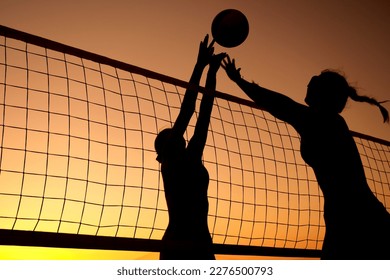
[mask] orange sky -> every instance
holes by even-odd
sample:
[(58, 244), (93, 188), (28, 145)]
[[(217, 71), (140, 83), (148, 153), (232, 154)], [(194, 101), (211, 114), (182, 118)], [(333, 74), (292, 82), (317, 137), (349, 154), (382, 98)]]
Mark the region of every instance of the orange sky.
[[(299, 101), (303, 101), (307, 83), (311, 76), (326, 68), (335, 68), (344, 71), (351, 82), (360, 88), (362, 94), (372, 95), (381, 100), (388, 98), (387, 85), (387, 74), (390, 69), (388, 29), (390, 5), (385, 1), (342, 1), (289, 1), (141, 1), (91, 1), (54, 1), (40, 0), (34, 1), (2, 0), (0, 7), (0, 24), (148, 69), (187, 81), (196, 58), (199, 41), (209, 32), (212, 19), (220, 11), (227, 8), (237, 8), (247, 15), (250, 26), (250, 33), (246, 42), (235, 49), (227, 49), (217, 46), (216, 51), (226, 51), (236, 59), (244, 77), (271, 89), (284, 93)], [(376, 108), (351, 102), (344, 115), (352, 130), (354, 130), (390, 141), (390, 126), (381, 124), (381, 115)], [(217, 89), (237, 96), (244, 97), (235, 85), (227, 79), (222, 70), (218, 77)], [(123, 253), (112, 253), (112, 258), (123, 258)], [(47, 250), (50, 254), (56, 256), (56, 250)], [(71, 250), (62, 257), (72, 255)]]
[[(299, 101), (303, 101), (307, 84), (311, 76), (326, 68), (335, 68), (344, 71), (351, 83), (357, 86), (362, 94), (373, 96), (380, 100), (389, 99), (388, 84), (388, 73), (390, 69), (390, 39), (388, 35), (390, 23), (390, 3), (386, 0), (342, 0), (255, 1), (209, 0), (185, 1), (174, 0), (160, 1), (139, 1), (117, 0), (108, 1), (90, 0), (51, 1), (47, 0), (2, 0), (0, 6), (0, 24), (44, 37), (177, 78), (187, 80), (192, 70), (196, 56), (199, 42), (210, 29), (211, 20), (220, 11), (227, 8), (237, 8), (247, 15), (250, 25), (250, 34), (245, 43), (234, 49), (225, 49), (217, 46), (216, 51), (227, 51), (231, 56), (235, 57), (244, 77), (271, 89), (284, 93)], [(381, 123), (381, 117), (378, 110), (365, 104), (350, 102), (344, 115), (351, 129), (390, 141), (390, 127)], [(237, 87), (227, 80), (225, 73), (220, 72), (218, 79), (217, 89), (239, 96), (244, 97)]]

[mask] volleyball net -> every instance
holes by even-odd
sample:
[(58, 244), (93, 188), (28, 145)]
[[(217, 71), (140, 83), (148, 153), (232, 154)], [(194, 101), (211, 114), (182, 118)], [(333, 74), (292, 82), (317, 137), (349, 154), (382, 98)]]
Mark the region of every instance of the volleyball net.
[[(168, 221), (163, 185), (154, 147), (154, 139), (159, 131), (172, 125), (178, 114), (187, 84), (183, 81), (9, 28), (0, 25), (0, 244), (157, 251)], [(210, 174), (209, 197), (209, 225), (217, 253), (292, 256), (319, 256), (325, 231), (323, 219), (323, 198), (312, 170), (304, 162), (299, 153), (300, 142), (298, 134), (287, 124), (258, 109), (254, 103), (217, 91), (204, 156), (204, 163)], [(390, 210), (390, 153), (389, 142), (354, 133), (364, 165), (369, 184), (376, 196)], [(196, 120), (195, 116), (191, 121), (185, 136), (187, 140), (192, 136)]]

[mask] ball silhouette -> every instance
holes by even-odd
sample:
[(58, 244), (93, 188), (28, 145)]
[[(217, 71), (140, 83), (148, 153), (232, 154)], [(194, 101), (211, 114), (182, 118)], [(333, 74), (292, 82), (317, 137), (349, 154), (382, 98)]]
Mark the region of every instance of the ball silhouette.
[(249, 24), (247, 19), (245, 15), (241, 11), (233, 9), (226, 9), (217, 14), (212, 23), (211, 28), (211, 32), (214, 39), (218, 44), (224, 47), (229, 48), (237, 47), (245, 41), (249, 33)]

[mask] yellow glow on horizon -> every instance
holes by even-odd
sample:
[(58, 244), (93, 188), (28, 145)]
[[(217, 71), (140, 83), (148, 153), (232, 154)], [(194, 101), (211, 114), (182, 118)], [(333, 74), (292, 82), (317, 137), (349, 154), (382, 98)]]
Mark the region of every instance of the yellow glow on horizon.
[(97, 250), (75, 249), (57, 248), (35, 247), (9, 246), (0, 246), (0, 260), (149, 260), (158, 259), (158, 253), (152, 252), (136, 252), (109, 250)]
[[(71, 249), (59, 248), (31, 247), (13, 246), (0, 246), (0, 260), (159, 260), (159, 252), (145, 252), (102, 250)], [(309, 259), (313, 260), (315, 258), (296, 258), (274, 257), (266, 256), (242, 255), (216, 255), (216, 260), (263, 260), (296, 259)]]

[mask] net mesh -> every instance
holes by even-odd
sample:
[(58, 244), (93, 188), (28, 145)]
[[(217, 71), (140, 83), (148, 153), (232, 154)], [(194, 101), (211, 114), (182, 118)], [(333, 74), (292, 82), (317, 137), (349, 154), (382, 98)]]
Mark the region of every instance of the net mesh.
[[(144, 70), (70, 48), (58, 47), (43, 39), (17, 32), (11, 36), (9, 30), (1, 28), (0, 40), (0, 229), (133, 238), (155, 240), (161, 239), (167, 224), (168, 218), (161, 176), (154, 148), (154, 139), (160, 130), (172, 125), (180, 109), (186, 83)], [(210, 174), (209, 199), (209, 225), (214, 243), (219, 244), (317, 250), (321, 248), (325, 230), (323, 219), (323, 198), (312, 170), (304, 162), (299, 153), (300, 139), (293, 128), (257, 108), (251, 103), (220, 93), (215, 100), (204, 158), (204, 163)], [(361, 154), (369, 184), (376, 196), (390, 209), (390, 154), (389, 143), (354, 133)], [(194, 130), (196, 116), (191, 121), (185, 136), (188, 141)]]

